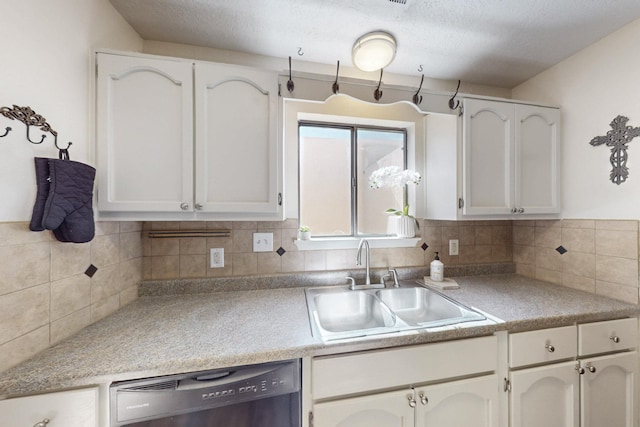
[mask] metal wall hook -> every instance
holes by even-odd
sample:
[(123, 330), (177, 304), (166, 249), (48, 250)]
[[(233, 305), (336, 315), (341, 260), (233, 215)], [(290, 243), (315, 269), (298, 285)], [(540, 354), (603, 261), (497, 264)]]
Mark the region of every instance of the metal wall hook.
[(452, 110), (457, 109), (460, 105), (460, 101), (455, 99), (458, 93), (460, 87), (461, 81), (462, 80), (458, 80), (458, 82), (456, 90), (453, 96), (450, 98), (449, 103), (449, 108)]
[(298, 52), (297, 52), (299, 56), (303, 56), (304, 54), (304, 50), (303, 52), (302, 47), (299, 47), (298, 50)]
[(289, 56), (289, 79), (287, 82), (287, 88), (290, 93), (292, 93), (295, 87), (292, 77), (291, 57), (292, 56)]
[(40, 144), (45, 140), (46, 136), (46, 134), (43, 134), (40, 141), (33, 141), (30, 137), (30, 125), (27, 125), (26, 128), (27, 140), (33, 144)]
[(423, 66), (424, 65), (420, 64), (417, 70), (418, 70), (418, 72), (422, 73), (423, 71)]
[(339, 86), (338, 81), (339, 71), (340, 61), (338, 60), (337, 62), (336, 77), (332, 87), (333, 94), (337, 94), (339, 91)]
[(374, 92), (374, 97), (376, 101), (379, 101), (381, 98), (383, 94), (382, 90), (380, 89), (381, 85), (382, 78), (383, 74), (383, 69), (381, 69), (380, 72), (380, 77), (378, 85)]
[[(51, 127), (44, 117), (36, 113), (29, 106), (23, 107), (13, 105), (13, 107), (0, 107), (0, 114), (8, 119), (21, 121), (26, 127), (26, 132), (27, 140), (33, 144), (42, 144), (47, 136), (46, 133), (50, 133), (54, 138), (54, 145), (59, 150), (61, 158), (63, 156), (68, 159), (68, 149), (73, 143), (69, 142), (66, 148), (62, 148), (58, 145), (57, 140), (58, 133), (53, 129)], [(33, 140), (31, 138), (30, 131), (32, 126), (40, 127), (38, 129), (44, 133), (39, 141)], [(3, 137), (7, 135), (12, 129), (10, 126), (5, 129), (5, 134), (0, 136)]]
[(421, 90), (423, 84), (424, 78), (424, 74), (422, 74), (421, 82), (417, 91), (414, 95), (413, 97), (413, 101), (415, 105), (419, 105), (422, 101), (423, 97), (420, 95), (419, 94)]
[(5, 133), (2, 135), (0, 135), (0, 138), (5, 137), (7, 136), (12, 129), (11, 127), (6, 127), (5, 129)]

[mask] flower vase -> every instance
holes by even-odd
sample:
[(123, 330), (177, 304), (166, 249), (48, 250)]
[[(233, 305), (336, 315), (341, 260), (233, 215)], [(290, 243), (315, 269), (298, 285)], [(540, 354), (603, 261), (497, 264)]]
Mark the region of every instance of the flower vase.
[(415, 237), (416, 229), (416, 225), (414, 219), (408, 216), (403, 216), (391, 215), (388, 220), (388, 233), (397, 235), (397, 237), (402, 238), (411, 238)]

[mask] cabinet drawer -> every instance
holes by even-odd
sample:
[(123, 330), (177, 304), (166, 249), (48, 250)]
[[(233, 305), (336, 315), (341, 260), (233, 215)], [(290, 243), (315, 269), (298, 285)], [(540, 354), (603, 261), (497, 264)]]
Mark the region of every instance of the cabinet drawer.
[(340, 356), (333, 356), (314, 358), (312, 364), (312, 392), (314, 400), (330, 397), (431, 382), (457, 377), (495, 371), (497, 367), (497, 337), (492, 336), (385, 350), (378, 350)]
[(638, 320), (635, 318), (622, 319), (584, 324), (578, 325), (579, 337), (579, 341), (578, 352), (580, 356), (594, 354), (610, 352), (636, 348), (638, 344)]
[(10, 427), (29, 427), (41, 422), (45, 419), (50, 419), (50, 427), (98, 427), (98, 387), (94, 388), (82, 389), (15, 398), (0, 401), (0, 425)]
[(510, 367), (516, 367), (550, 362), (575, 357), (577, 346), (577, 331), (575, 326), (568, 326), (564, 327), (554, 328), (511, 334), (509, 337), (509, 357)]

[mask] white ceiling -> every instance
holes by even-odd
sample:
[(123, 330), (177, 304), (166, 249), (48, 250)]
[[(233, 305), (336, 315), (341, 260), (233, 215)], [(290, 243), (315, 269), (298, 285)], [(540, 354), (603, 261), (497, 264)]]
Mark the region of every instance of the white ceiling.
[[(428, 77), (511, 88), (555, 64), (630, 22), (640, 17), (640, 0), (405, 0), (374, 0), (109, 0), (143, 39), (210, 47), (269, 56), (330, 64), (351, 65), (351, 48), (358, 37), (370, 31), (385, 30), (394, 35), (399, 44), (395, 61), (384, 71), (408, 75), (419, 75), (418, 67), (422, 65), (424, 74)], [(304, 55), (298, 56), (300, 47)]]

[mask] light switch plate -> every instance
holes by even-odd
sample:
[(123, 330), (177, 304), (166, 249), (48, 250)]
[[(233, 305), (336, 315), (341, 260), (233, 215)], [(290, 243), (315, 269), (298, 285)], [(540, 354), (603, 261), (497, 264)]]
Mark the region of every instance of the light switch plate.
[(273, 252), (273, 233), (253, 233), (253, 252)]

